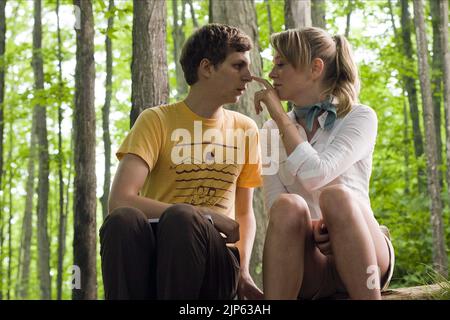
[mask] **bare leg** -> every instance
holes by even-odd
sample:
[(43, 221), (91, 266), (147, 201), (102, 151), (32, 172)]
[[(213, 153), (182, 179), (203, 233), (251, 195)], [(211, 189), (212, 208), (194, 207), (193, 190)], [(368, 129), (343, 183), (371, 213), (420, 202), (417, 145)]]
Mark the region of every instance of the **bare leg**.
[(362, 206), (351, 190), (342, 185), (335, 185), (324, 188), (319, 200), (323, 218), (328, 230), (337, 272), (352, 299), (381, 299), (379, 284), (374, 287), (370, 285), (371, 272), (377, 271), (377, 265), (381, 270), (381, 275), (385, 274), (388, 268), (389, 260), (389, 254), (385, 241), (377, 223), (367, 208)]
[[(281, 194), (270, 210), (270, 216), (264, 248), (263, 267), (264, 294), (266, 299), (297, 299), (300, 289), (305, 297), (312, 297), (319, 289), (322, 282), (322, 276), (325, 272), (327, 265), (327, 259), (314, 245), (312, 233), (312, 223), (308, 207), (303, 198), (294, 194)], [(309, 275), (304, 278), (304, 274)]]

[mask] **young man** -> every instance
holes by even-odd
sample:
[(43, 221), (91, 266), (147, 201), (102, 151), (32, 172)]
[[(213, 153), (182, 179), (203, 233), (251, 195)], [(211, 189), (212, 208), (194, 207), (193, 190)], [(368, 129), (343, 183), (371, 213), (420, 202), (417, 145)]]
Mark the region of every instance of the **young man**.
[[(242, 114), (224, 109), (223, 104), (236, 103), (251, 80), (249, 54), (252, 44), (248, 36), (237, 29), (226, 25), (209, 24), (196, 31), (185, 43), (180, 61), (190, 90), (185, 100), (175, 104), (146, 109), (139, 117), (117, 153), (120, 163), (112, 185), (109, 202), (109, 213), (100, 231), (102, 270), (106, 299), (233, 299), (236, 295), (241, 298), (262, 298), (262, 292), (256, 287), (249, 273), (249, 264), (256, 226), (252, 204), (253, 188), (261, 184), (261, 164), (258, 143), (258, 130), (254, 121)], [(160, 221), (150, 226), (149, 219)]]

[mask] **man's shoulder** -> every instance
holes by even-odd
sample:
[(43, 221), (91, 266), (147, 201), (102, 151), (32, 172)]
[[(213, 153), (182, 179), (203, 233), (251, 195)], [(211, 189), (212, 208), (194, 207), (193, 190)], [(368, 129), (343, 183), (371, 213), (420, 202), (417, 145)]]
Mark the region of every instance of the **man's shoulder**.
[(235, 127), (240, 128), (253, 128), (257, 129), (258, 127), (255, 121), (250, 117), (246, 115), (239, 112), (227, 109), (223, 109), (225, 110), (226, 117), (230, 120), (234, 120)]
[(141, 116), (148, 119), (156, 118), (161, 121), (168, 121), (166, 120), (172, 118), (176, 115), (180, 102), (177, 102), (177, 103), (161, 105), (147, 108), (143, 111), (142, 110)]

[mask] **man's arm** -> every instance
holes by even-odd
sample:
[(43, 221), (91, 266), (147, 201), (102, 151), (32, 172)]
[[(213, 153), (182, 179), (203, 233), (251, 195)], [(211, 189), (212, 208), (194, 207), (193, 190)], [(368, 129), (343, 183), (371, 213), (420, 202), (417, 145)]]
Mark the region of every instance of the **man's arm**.
[(245, 298), (250, 299), (262, 299), (262, 292), (257, 288), (252, 279), (249, 270), (250, 259), (256, 230), (256, 222), (254, 214), (252, 202), (253, 200), (253, 188), (248, 188), (236, 187), (235, 214), (236, 220), (239, 224), (240, 235), (240, 239), (236, 244), (240, 254), (240, 275), (238, 293), (241, 299)]
[(139, 192), (143, 186), (149, 173), (149, 168), (145, 161), (138, 156), (133, 154), (126, 154), (121, 160), (120, 162), (112, 184), (109, 200), (109, 214), (116, 208), (121, 207), (133, 207), (140, 210), (149, 218), (159, 218), (164, 210), (168, 208), (170, 204), (161, 202), (140, 196)]

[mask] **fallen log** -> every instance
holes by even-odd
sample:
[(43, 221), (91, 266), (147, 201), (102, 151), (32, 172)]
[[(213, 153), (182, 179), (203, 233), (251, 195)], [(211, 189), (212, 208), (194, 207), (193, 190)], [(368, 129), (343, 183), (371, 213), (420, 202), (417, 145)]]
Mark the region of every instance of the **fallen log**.
[[(437, 283), (439, 284), (417, 286), (413, 287), (397, 288), (393, 289), (389, 289), (382, 292), (382, 300), (428, 300), (435, 299), (444, 288), (448, 287), (448, 284), (443, 284)], [(345, 300), (349, 299), (348, 295), (342, 293), (338, 293), (329, 298), (332, 300)]]

